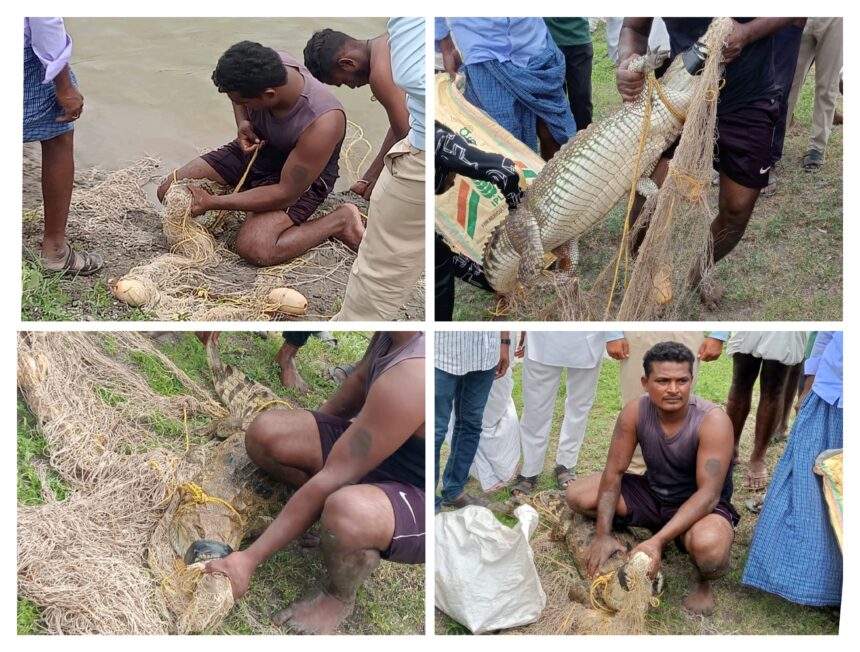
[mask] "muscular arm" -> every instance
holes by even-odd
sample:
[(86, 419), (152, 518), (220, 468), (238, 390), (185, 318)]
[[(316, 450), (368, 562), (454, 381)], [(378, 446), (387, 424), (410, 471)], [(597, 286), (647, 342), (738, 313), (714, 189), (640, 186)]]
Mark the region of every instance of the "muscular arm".
[(621, 480), (630, 463), (637, 443), (636, 428), (636, 423), (638, 419), (638, 401), (632, 401), (623, 408), (616, 421), (604, 471), (602, 475), (598, 491), (596, 531), (598, 535), (608, 535), (611, 531), (613, 521), (620, 496)]
[(732, 457), (734, 444), (732, 424), (726, 413), (719, 409), (714, 409), (707, 415), (700, 426), (696, 470), (697, 491), (686, 501), (676, 513), (651, 540), (662, 548), (686, 531), (705, 516), (711, 513), (718, 503)]
[[(332, 110), (322, 115), (302, 133), (294, 149), (288, 156), (282, 170), (279, 183), (255, 188), (239, 193), (218, 196), (210, 195), (202, 196), (201, 206), (194, 207), (193, 214), (198, 215), (208, 210), (229, 210), (259, 212), (281, 209), (285, 210), (294, 204), (298, 199), (319, 176), (330, 159), (334, 150), (345, 134), (346, 120), (344, 114), (338, 110)], [(200, 199), (198, 192), (195, 196)]]
[(592, 577), (597, 574), (605, 561), (617, 550), (622, 549), (621, 544), (611, 536), (612, 525), (617, 509), (621, 493), (622, 476), (629, 466), (637, 443), (636, 428), (638, 417), (638, 401), (632, 401), (623, 408), (616, 421), (604, 471), (601, 477), (597, 494), (596, 535), (589, 548), (587, 559), (587, 573)]
[(793, 17), (758, 17), (746, 23), (740, 23), (733, 20), (733, 30), (726, 39), (722, 49), (723, 61), (728, 64), (739, 56), (745, 46), (792, 25), (797, 19)]
[(358, 414), (362, 408), (365, 399), (366, 385), (369, 372), (370, 360), (369, 354), (381, 334), (377, 331), (373, 336), (361, 361), (357, 364), (355, 369), (343, 382), (335, 393), (323, 405), (319, 410), (323, 413), (344, 418), (352, 418)]

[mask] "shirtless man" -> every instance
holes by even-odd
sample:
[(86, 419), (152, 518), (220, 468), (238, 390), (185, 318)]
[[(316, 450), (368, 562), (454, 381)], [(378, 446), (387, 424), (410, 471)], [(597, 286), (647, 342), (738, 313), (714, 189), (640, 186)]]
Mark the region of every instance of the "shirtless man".
[(383, 559), (404, 563), (423, 563), (425, 538), (424, 445), (424, 334), (412, 332), (376, 332), (362, 360), (334, 394), (317, 412), (272, 410), (259, 414), (246, 431), (246, 447), (249, 457), (272, 477), (297, 489), (273, 523), (248, 548), (209, 563), (203, 571), (228, 575), (236, 601), (247, 592), (252, 574), (259, 565), (308, 530), (319, 519), (321, 524), (319, 542), (329, 577), (322, 591), (312, 598), (295, 603), (274, 616), (275, 623), (308, 633), (332, 633), (353, 610), (357, 589)]
[(394, 144), (406, 137), (409, 131), (409, 115), (406, 103), (406, 94), (395, 84), (392, 72), (388, 32), (368, 40), (358, 40), (339, 31), (325, 29), (315, 33), (308, 42), (304, 50), (305, 65), (316, 78), (326, 84), (337, 86), (346, 85), (351, 88), (356, 88), (369, 84), (372, 95), (386, 110), (390, 127), (376, 156), (362, 178), (349, 189), (369, 201), (377, 180), (384, 166), (384, 157)]
[[(255, 150), (261, 150), (240, 193), (213, 196), (201, 188), (189, 185), (192, 196), (191, 215), (197, 216), (211, 210), (245, 211), (247, 216), (237, 236), (236, 252), (250, 263), (260, 266), (281, 265), (333, 236), (357, 252), (364, 230), (358, 210), (353, 204), (344, 204), (324, 217), (308, 222), (309, 218), (333, 188), (338, 175), (338, 159), (346, 127), (346, 119), (342, 104), (291, 55), (248, 41), (232, 45), (219, 60), (211, 78), (220, 91), (231, 100), (238, 130), (238, 138), (223, 147), (193, 160), (176, 172), (176, 178), (203, 178), (235, 186), (245, 171)], [(160, 185), (157, 194), (161, 201), (173, 180), (173, 174)]]
[[(728, 568), (735, 527), (740, 518), (731, 503), (733, 442), (732, 424), (725, 412), (712, 403), (690, 394), (694, 356), (687, 347), (676, 342), (663, 342), (652, 347), (644, 356), (643, 395), (624, 406), (616, 422), (604, 472), (573, 482), (567, 489), (567, 501), (573, 511), (596, 518), (596, 535), (588, 551), (587, 571), (592, 578), (612, 554), (624, 548), (611, 534), (613, 524), (644, 527), (652, 531), (653, 536), (638, 545), (631, 553), (642, 552), (652, 558), (651, 577), (657, 573), (664, 549), (672, 541), (688, 554), (696, 572), (696, 578), (683, 604), (691, 612), (707, 615), (714, 610), (714, 597), (709, 583), (724, 574)], [(644, 476), (626, 473), (638, 442), (648, 470)]]

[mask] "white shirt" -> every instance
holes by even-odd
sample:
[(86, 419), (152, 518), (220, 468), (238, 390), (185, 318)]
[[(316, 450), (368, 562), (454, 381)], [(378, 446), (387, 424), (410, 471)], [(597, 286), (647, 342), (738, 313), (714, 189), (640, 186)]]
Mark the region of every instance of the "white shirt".
[(598, 332), (580, 332), (528, 331), (526, 338), (526, 355), (529, 360), (550, 366), (555, 366), (568, 368), (591, 369), (598, 365), (605, 350), (606, 340), (606, 333), (602, 331)]
[(454, 375), (464, 375), (473, 371), (480, 371), (494, 368), (499, 364), (501, 332), (497, 331), (436, 331), (435, 336), (435, 367), (447, 373)]

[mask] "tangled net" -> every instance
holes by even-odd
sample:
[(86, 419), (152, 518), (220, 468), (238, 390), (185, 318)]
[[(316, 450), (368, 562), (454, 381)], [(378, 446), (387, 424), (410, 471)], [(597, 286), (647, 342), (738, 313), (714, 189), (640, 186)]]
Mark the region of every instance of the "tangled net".
[[(193, 478), (202, 465), (205, 449), (158, 433), (168, 419), (178, 423), (197, 417), (223, 417), (224, 411), (206, 392), (140, 335), (135, 333), (20, 333), (18, 341), (18, 383), (22, 396), (41, 426), (51, 467), (71, 490), (61, 503), (48, 487), (46, 466), (39, 467), (44, 505), (18, 507), (18, 593), (40, 605), (48, 632), (70, 634), (166, 634), (174, 628), (162, 592), (145, 562), (146, 549), (175, 487)], [(154, 391), (142, 374), (134, 370), (135, 360), (162, 365), (181, 393), (166, 397)]]
[[(561, 276), (529, 290), (528, 296), (511, 296), (503, 313), (522, 318), (545, 320), (573, 320), (612, 319), (628, 321), (677, 320), (689, 315), (698, 297), (690, 291), (691, 285), (710, 284), (713, 264), (710, 225), (714, 217), (708, 193), (712, 173), (718, 99), (723, 69), (719, 56), (709, 56), (700, 74), (702, 78), (691, 103), (679, 144), (671, 161), (666, 179), (658, 192), (646, 201), (632, 229), (625, 229), (618, 257), (607, 264), (589, 288), (585, 289)], [(732, 27), (732, 21), (727, 18), (715, 18), (703, 39), (710, 53), (719, 53)], [(646, 229), (644, 239), (632, 264), (628, 253)]]
[[(163, 214), (158, 214), (145, 190), (157, 177), (158, 160), (146, 158), (127, 168), (106, 174), (97, 169), (78, 174), (70, 208), (77, 228), (110, 241), (113, 247), (137, 254), (142, 251), (164, 251), (164, 241), (146, 226), (160, 223), (170, 251), (132, 268), (113, 285), (118, 297), (162, 320), (246, 320), (261, 321), (297, 318), (279, 309), (281, 305), (268, 296), (276, 288), (290, 287), (310, 298), (310, 310), (301, 316), (310, 319), (327, 319), (336, 312), (335, 298), (343, 295), (355, 254), (339, 241), (329, 240), (288, 263), (264, 268), (254, 268), (230, 249), (244, 216), (237, 213), (209, 213), (198, 218), (189, 217), (190, 197), (186, 185), (201, 185), (214, 194), (225, 194), (232, 189), (204, 180), (184, 180), (174, 183), (166, 195)], [(340, 163), (348, 179), (357, 180), (374, 150), (359, 124), (348, 122)], [(346, 201), (354, 202), (365, 215), (367, 207), (365, 200), (350, 194), (334, 193), (325, 200), (311, 219), (326, 215)]]
[[(222, 215), (208, 213), (199, 219), (190, 217), (191, 194), (186, 187), (190, 185), (204, 186), (212, 194), (225, 194), (229, 189), (207, 180), (180, 180), (172, 185), (165, 196), (162, 229), (170, 247), (170, 253), (158, 256), (148, 263), (134, 267), (120, 279), (114, 287), (132, 288), (131, 303), (165, 320), (267, 320), (284, 318), (278, 303), (269, 297), (272, 290), (289, 285), (296, 288), (311, 287), (325, 280), (339, 281), (344, 287), (354, 253), (340, 242), (328, 241), (288, 263), (259, 269), (251, 266), (213, 236), (208, 227), (223, 219)], [(223, 227), (228, 242), (234, 239), (242, 218), (236, 214), (228, 214)], [(335, 208), (333, 200), (327, 200), (317, 214), (327, 213)], [(326, 319), (330, 314), (312, 313), (306, 317)]]
[[(510, 631), (519, 634), (611, 634), (624, 635), (647, 634), (646, 617), (649, 607), (659, 604), (653, 595), (653, 583), (647, 576), (651, 559), (639, 552), (622, 564), (622, 559), (610, 559), (603, 567), (605, 573), (589, 584), (584, 567), (585, 549), (584, 542), (593, 527), (589, 524), (587, 533), (565, 531), (566, 527), (582, 529), (582, 525), (571, 521), (571, 513), (560, 497), (549, 491), (535, 495), (531, 501), (541, 516), (540, 527), (531, 544), (535, 554), (535, 564), (548, 601), (538, 622)], [(621, 540), (632, 546), (636, 542), (631, 535), (621, 535)], [(620, 581), (618, 571), (623, 565), (625, 578), (624, 587)]]

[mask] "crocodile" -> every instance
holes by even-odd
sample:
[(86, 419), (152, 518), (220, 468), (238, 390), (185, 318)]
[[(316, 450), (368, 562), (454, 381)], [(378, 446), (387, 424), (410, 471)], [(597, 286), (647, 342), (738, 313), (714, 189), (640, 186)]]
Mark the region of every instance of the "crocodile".
[[(650, 101), (650, 126), (638, 166), (637, 192), (647, 197), (658, 190), (649, 177), (663, 153), (681, 134), (685, 118), (701, 81), (700, 71), (706, 59), (718, 19), (714, 20), (706, 34), (688, 50), (673, 60), (655, 88), (647, 83), (635, 101), (625, 103), (611, 116), (590, 125), (562, 147), (540, 172), (518, 207), (510, 212), (489, 238), (483, 257), (486, 276), (493, 288), (507, 295), (519, 286), (532, 287), (544, 272), (547, 254), (564, 251), (567, 246), (574, 252), (577, 239), (593, 226), (604, 219), (615, 205), (630, 192), (647, 108)], [(663, 64), (668, 53), (650, 51), (629, 61), (628, 70), (648, 75)]]
[[(222, 441), (207, 458), (206, 463), (191, 483), (179, 486), (179, 508), (164, 516), (166, 537), (155, 537), (153, 545), (170, 545), (171, 551), (161, 551), (160, 557), (172, 557), (168, 586), (174, 590), (167, 592), (169, 607), (175, 618), (177, 633), (194, 633), (214, 627), (228, 614), (233, 605), (230, 579), (219, 575), (201, 575), (190, 571), (207, 561), (227, 556), (246, 539), (260, 533), (283, 505), (286, 495), (283, 486), (270, 479), (250, 460), (245, 449), (245, 431), (257, 414), (268, 409), (290, 407), (268, 388), (248, 378), (235, 367), (220, 360), (214, 337), (206, 342), (207, 360), (216, 393), (228, 411), (227, 415), (197, 433)], [(150, 558), (157, 554), (151, 549)]]

